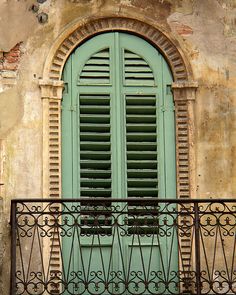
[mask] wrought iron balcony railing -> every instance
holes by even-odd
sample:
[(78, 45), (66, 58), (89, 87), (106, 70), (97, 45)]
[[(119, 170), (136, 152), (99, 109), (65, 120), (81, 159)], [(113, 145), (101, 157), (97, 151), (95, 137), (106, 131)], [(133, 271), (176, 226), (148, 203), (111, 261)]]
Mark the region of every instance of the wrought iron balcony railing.
[(130, 199), (101, 199), (70, 199), (58, 200), (46, 199), (24, 200), (20, 199), (12, 201), (12, 214), (11, 218), (12, 232), (12, 246), (11, 295), (28, 294), (32, 295), (47, 294), (94, 294), (99, 295), (106, 294), (130, 294), (134, 295), (153, 294), (236, 294), (236, 202), (231, 200), (155, 200), (150, 198)]

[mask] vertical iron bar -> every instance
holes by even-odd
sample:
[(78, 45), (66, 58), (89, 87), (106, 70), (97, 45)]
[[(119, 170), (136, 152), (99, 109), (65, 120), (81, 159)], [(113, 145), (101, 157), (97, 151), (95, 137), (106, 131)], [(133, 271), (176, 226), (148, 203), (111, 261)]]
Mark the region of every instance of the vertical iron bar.
[(14, 200), (11, 204), (11, 288), (11, 295), (15, 295), (16, 293), (16, 203)]
[(196, 285), (197, 295), (201, 295), (201, 284), (200, 267), (200, 232), (199, 234), (200, 228), (200, 221), (198, 208), (199, 203), (195, 201), (194, 205), (194, 209), (195, 225), (195, 258), (196, 276)]

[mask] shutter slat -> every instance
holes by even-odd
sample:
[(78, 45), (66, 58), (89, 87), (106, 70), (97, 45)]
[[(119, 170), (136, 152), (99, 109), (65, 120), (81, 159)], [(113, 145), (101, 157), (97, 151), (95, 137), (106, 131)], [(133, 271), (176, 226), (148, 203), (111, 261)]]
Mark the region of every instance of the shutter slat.
[(104, 71), (97, 72), (96, 70), (96, 72), (90, 71), (83, 71), (83, 72), (80, 77), (86, 79), (84, 78), (91, 79), (89, 78), (103, 79), (107, 79), (105, 78), (109, 77), (109, 71), (108, 73)]
[(102, 59), (103, 58), (107, 58), (105, 59), (109, 58), (109, 50), (105, 49), (105, 50), (99, 52), (95, 54), (94, 54), (92, 58), (98, 58)]
[(142, 170), (136, 169), (130, 169), (127, 171), (128, 179), (142, 177), (143, 179), (146, 178), (154, 178), (154, 180), (157, 175), (156, 171), (152, 169), (140, 169)]
[(138, 134), (138, 132), (134, 133), (129, 132), (127, 135), (127, 139), (128, 143), (131, 142), (143, 142), (147, 141), (152, 142), (156, 142), (156, 134), (154, 133), (143, 133), (139, 132)]
[(141, 132), (148, 132), (152, 133), (156, 131), (156, 125), (152, 124), (129, 124), (125, 125), (127, 126), (127, 131), (130, 132), (138, 132), (136, 133)]
[(81, 123), (80, 126), (80, 131), (89, 132), (95, 131), (96, 132), (109, 132), (110, 130), (110, 125), (108, 124), (104, 124), (100, 123), (99, 125), (95, 124), (88, 123), (88, 124)]
[(108, 115), (103, 115), (105, 114), (101, 115), (97, 114), (93, 116), (88, 114), (89, 115), (80, 115), (80, 122), (83, 123), (93, 123), (97, 124), (102, 123), (109, 123), (110, 121), (110, 116)]
[(103, 152), (105, 151), (100, 152), (92, 151), (94, 152), (88, 151), (81, 151), (80, 155), (80, 159), (85, 160), (109, 160), (111, 156), (111, 153), (109, 152)]
[(128, 184), (129, 188), (136, 187), (136, 188), (141, 187), (146, 187), (150, 188), (152, 187), (156, 188), (157, 184), (157, 178), (147, 179), (149, 178), (136, 178), (132, 179), (132, 178), (128, 180)]
[(104, 188), (105, 190), (109, 189), (110, 191), (111, 187), (111, 179), (110, 181), (100, 180), (83, 179), (81, 179), (81, 186), (83, 186), (83, 190), (88, 190)]
[(106, 143), (94, 142), (90, 141), (92, 142), (82, 142), (81, 140), (80, 145), (81, 152), (82, 150), (99, 151), (110, 151), (110, 144), (109, 142), (105, 144)]
[(149, 67), (146, 62), (147, 61), (142, 60), (142, 58), (138, 58), (139, 57), (135, 58), (126, 58), (124, 59), (125, 65), (126, 67), (130, 67), (129, 68), (134, 66), (135, 67), (140, 66), (140, 68), (143, 68), (144, 67), (149, 69)]
[[(111, 165), (111, 162), (109, 161), (86, 161), (82, 160), (81, 162), (80, 160), (80, 167), (83, 169), (109, 169)], [(81, 177), (83, 176), (82, 174)]]
[(158, 190), (159, 189), (155, 188), (140, 187), (136, 189), (134, 188), (128, 188), (128, 193), (130, 197), (157, 197), (158, 191)]
[(126, 122), (129, 123), (136, 123), (134, 122), (141, 123), (155, 123), (156, 121), (156, 116), (152, 115), (127, 115), (126, 118)]
[(127, 161), (128, 171), (130, 170), (128, 169), (155, 169), (156, 171), (157, 167), (157, 163), (153, 161), (144, 161), (138, 160), (140, 161)]
[(132, 73), (138, 74), (139, 75), (140, 73), (144, 73), (152, 75), (152, 72), (149, 67), (141, 65), (135, 65), (131, 67), (127, 67), (126, 70), (126, 72), (127, 74)]
[(147, 143), (141, 142), (133, 142), (131, 143), (127, 143), (127, 151), (156, 151), (157, 147), (156, 143), (152, 143), (152, 144), (148, 142)]
[(131, 114), (142, 114), (146, 115), (151, 114), (155, 115), (156, 113), (156, 111), (154, 107), (144, 106), (136, 106), (138, 107), (133, 106), (129, 106), (128, 108), (127, 106), (127, 116)]
[(84, 197), (89, 197), (93, 198), (100, 197), (110, 197), (111, 195), (111, 189), (103, 189), (105, 188), (99, 189), (85, 189), (81, 188), (81, 195), (82, 199)]
[(99, 103), (97, 104), (101, 105), (109, 103), (109, 98), (110, 100), (109, 96), (105, 95), (92, 95), (88, 94), (86, 95), (82, 95), (84, 96), (80, 97), (80, 105), (87, 104), (85, 105), (89, 105), (91, 103)]
[(106, 67), (109, 66), (109, 60), (100, 59), (96, 58), (92, 58), (86, 62), (86, 65), (95, 66), (99, 65), (102, 66)]
[(85, 177), (90, 177), (95, 179), (96, 178), (103, 177), (104, 179), (106, 178), (110, 178), (111, 176), (111, 170), (105, 169), (106, 170), (100, 169), (92, 169), (94, 170), (88, 169), (81, 169), (80, 171), (82, 176), (83, 175)]
[[(148, 97), (146, 96), (144, 100), (141, 96), (141, 98), (131, 97), (130, 96), (128, 100), (127, 98), (127, 106), (130, 105), (136, 105), (138, 100), (138, 104), (141, 105), (150, 105), (155, 106), (156, 101), (154, 97), (154, 100), (153, 97)], [(144, 91), (140, 91), (141, 94)]]
[(91, 133), (93, 132), (89, 133), (83, 132), (80, 136), (80, 140), (93, 141), (109, 141), (110, 143), (110, 134), (108, 133), (104, 133), (106, 132), (102, 133), (103, 132), (99, 133)]
[(153, 78), (153, 74), (152, 73), (140, 72), (134, 72), (133, 69), (128, 70), (130, 71), (126, 71), (125, 76), (126, 79), (141, 79), (139, 80), (146, 79), (151, 79)]
[(104, 64), (103, 67), (102, 67), (98, 65), (86, 65), (83, 69), (83, 73), (88, 72), (92, 72), (96, 73), (105, 72), (109, 73), (109, 65), (105, 66)]
[(156, 160), (156, 151), (152, 152), (144, 152), (144, 151), (137, 153), (137, 151), (133, 152), (129, 152), (128, 150), (127, 155), (127, 160), (142, 160), (140, 159), (147, 160)]
[(97, 106), (93, 107), (90, 105), (88, 106), (81, 106), (80, 108), (80, 112), (81, 116), (83, 114), (89, 115), (90, 114), (96, 114), (96, 113), (101, 115), (102, 114), (108, 114), (110, 113), (110, 109), (109, 107), (101, 106)]

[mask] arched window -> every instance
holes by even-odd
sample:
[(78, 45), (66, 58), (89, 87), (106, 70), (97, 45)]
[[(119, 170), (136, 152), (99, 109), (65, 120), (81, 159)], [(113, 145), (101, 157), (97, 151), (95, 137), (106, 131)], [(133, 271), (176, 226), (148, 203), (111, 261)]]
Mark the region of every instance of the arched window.
[[(173, 100), (171, 90), (172, 77), (168, 66), (162, 55), (151, 45), (137, 36), (118, 32), (111, 32), (98, 35), (85, 42), (72, 53), (65, 66), (63, 77), (66, 85), (62, 103), (62, 198), (107, 198), (108, 200), (124, 198), (176, 198), (175, 128)], [(117, 234), (118, 228), (109, 225), (114, 215), (109, 217), (99, 216), (99, 226), (91, 226), (96, 218), (87, 215), (81, 211), (78, 217), (73, 215), (73, 220), (78, 218), (79, 228), (73, 234), (73, 239), (63, 239), (63, 265), (74, 279), (72, 273), (77, 271), (82, 278), (86, 278), (98, 284), (100, 280), (114, 280), (120, 289), (125, 288), (124, 282), (130, 277), (133, 282), (145, 281), (145, 275), (151, 277), (158, 269), (162, 274), (168, 273), (167, 269), (170, 264), (177, 270), (177, 250), (174, 233), (161, 238), (157, 233), (159, 227), (153, 225), (148, 235), (145, 218), (153, 223), (154, 218), (149, 216), (138, 217), (139, 227), (134, 229), (133, 225), (134, 215), (129, 207), (127, 214), (127, 235)], [(159, 278), (155, 276), (154, 281), (158, 282)], [(83, 228), (84, 223), (91, 225)], [(156, 291), (153, 285), (150, 290)]]
[(171, 89), (172, 78), (170, 70), (163, 56), (151, 45), (144, 40), (136, 36), (119, 32), (110, 32), (95, 36), (77, 48), (70, 56), (64, 68), (63, 79), (66, 85), (62, 103), (62, 197), (99, 197), (120, 198), (135, 197), (176, 198), (175, 126), (174, 117), (174, 107)]

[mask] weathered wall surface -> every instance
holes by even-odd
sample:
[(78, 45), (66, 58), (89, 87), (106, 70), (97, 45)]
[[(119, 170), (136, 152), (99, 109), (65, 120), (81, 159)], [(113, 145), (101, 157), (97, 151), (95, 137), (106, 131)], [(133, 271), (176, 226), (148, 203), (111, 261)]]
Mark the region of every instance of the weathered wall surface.
[[(10, 199), (16, 197), (42, 197), (42, 104), (38, 80), (42, 76), (45, 60), (53, 43), (69, 24), (83, 19), (117, 15), (131, 17), (146, 21), (156, 26), (168, 35), (180, 48), (191, 64), (194, 78), (199, 84), (195, 105), (195, 123), (196, 189), (196, 197), (236, 197), (236, 45), (236, 0), (74, 0), (48, 0), (44, 3), (39, 5), (34, 0), (2, 0), (0, 4), (0, 134), (1, 162), (0, 181), (5, 185), (1, 186), (0, 213), (2, 209), (0, 229), (0, 274), (2, 274), (2, 282), (0, 286), (0, 294), (6, 295), (9, 282), (9, 222)], [(37, 15), (43, 12), (48, 14), (48, 20), (45, 24), (39, 23)], [(33, 4), (37, 4), (39, 9), (36, 13), (31, 10)]]

